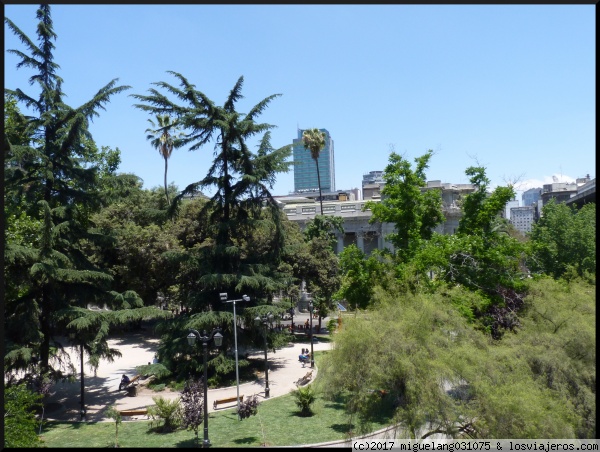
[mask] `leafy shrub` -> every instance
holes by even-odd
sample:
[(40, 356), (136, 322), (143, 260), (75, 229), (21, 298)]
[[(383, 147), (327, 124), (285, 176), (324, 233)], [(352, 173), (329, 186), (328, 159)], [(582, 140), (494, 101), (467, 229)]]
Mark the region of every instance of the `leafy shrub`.
[(312, 390), (312, 385), (309, 385), (299, 388), (291, 393), (295, 399), (295, 403), (301, 410), (300, 414), (303, 416), (310, 416), (314, 414), (312, 410), (311, 406), (317, 398), (313, 389)]
[[(157, 396), (152, 398), (156, 405), (148, 407), (148, 416), (157, 421), (156, 431), (169, 432), (176, 430), (182, 422), (182, 410), (180, 397), (171, 401)], [(154, 422), (150, 422), (151, 427), (154, 426)]]
[(34, 412), (35, 409), (40, 406), (40, 400), (42, 396), (26, 388), (24, 384), (13, 386), (5, 387), (4, 396), (4, 447), (39, 447), (41, 442), (37, 435), (36, 428), (37, 423)]
[(238, 412), (240, 419), (245, 419), (257, 414), (259, 402), (257, 397), (258, 396), (254, 395), (245, 401), (240, 403)]
[(156, 392), (164, 391), (164, 390), (166, 386), (164, 383), (159, 383), (161, 384), (151, 384), (147, 387), (150, 387), (148, 388)]
[(183, 427), (194, 431), (196, 444), (198, 444), (198, 430), (204, 419), (204, 385), (202, 379), (196, 381), (190, 379), (186, 383), (182, 393), (181, 401), (183, 406), (182, 413), (182, 421)]

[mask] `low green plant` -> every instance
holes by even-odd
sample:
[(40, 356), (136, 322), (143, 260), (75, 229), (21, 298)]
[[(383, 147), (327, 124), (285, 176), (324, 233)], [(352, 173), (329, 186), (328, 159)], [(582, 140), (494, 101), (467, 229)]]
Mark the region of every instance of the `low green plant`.
[(338, 320), (334, 318), (332, 318), (328, 321), (327, 326), (328, 332), (331, 337), (335, 332), (338, 326)]
[(115, 421), (115, 448), (119, 448), (118, 441), (118, 433), (119, 425), (120, 425), (122, 421), (122, 417), (119, 411), (119, 410), (116, 409), (114, 405), (109, 405), (106, 411), (106, 415)]
[(296, 405), (300, 408), (300, 412), (301, 416), (309, 417), (313, 415), (312, 406), (316, 399), (316, 394), (311, 385), (307, 385), (291, 392), (291, 393), (295, 400)]
[(150, 387), (148, 388), (156, 392), (164, 391), (166, 386), (164, 383), (159, 383), (161, 384), (151, 384), (147, 387)]
[(175, 430), (180, 426), (182, 419), (182, 410), (180, 398), (170, 400), (155, 396), (152, 398), (156, 405), (148, 407), (148, 415), (153, 421), (150, 422), (150, 426), (158, 431), (165, 433), (171, 432)]

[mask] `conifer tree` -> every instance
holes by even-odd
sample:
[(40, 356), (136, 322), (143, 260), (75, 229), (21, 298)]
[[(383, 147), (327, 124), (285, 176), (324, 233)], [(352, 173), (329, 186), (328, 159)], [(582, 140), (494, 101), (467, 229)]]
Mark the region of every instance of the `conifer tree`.
[[(9, 143), (12, 164), (5, 176), (5, 188), (8, 202), (21, 202), (25, 213), (40, 224), (40, 238), (31, 242), (8, 242), (5, 251), (6, 273), (10, 282), (5, 305), (5, 371), (24, 370), (31, 375), (47, 375), (53, 380), (63, 377), (66, 370), (73, 371), (72, 365), (61, 359), (60, 352), (63, 345), (55, 340), (69, 330), (80, 334), (77, 343), (85, 339), (92, 364), (102, 357), (112, 355), (105, 342), (109, 323), (145, 314), (132, 310), (121, 316), (107, 311), (118, 308), (120, 294), (110, 291), (112, 277), (96, 265), (87, 252), (90, 244), (105, 245), (110, 243), (108, 238), (94, 231), (90, 216), (101, 206), (95, 150), (89, 128), (90, 122), (113, 96), (130, 88), (118, 85), (115, 78), (103, 87), (87, 102), (75, 109), (64, 102), (63, 81), (57, 74), (59, 66), (54, 60), (54, 42), (57, 36), (53, 29), (50, 6), (42, 4), (38, 10), (38, 46), (9, 19), (5, 18), (6, 24), (25, 46), (27, 51), (7, 50), (20, 58), (17, 68), (31, 68), (34, 73), (28, 81), (39, 88), (38, 95), (28, 95), (20, 88), (5, 91), (32, 112), (25, 120), (25, 135), (30, 139), (17, 143)], [(85, 308), (90, 304), (107, 305), (105, 313), (94, 313)]]
[[(182, 146), (189, 145), (192, 152), (211, 142), (215, 143), (215, 157), (205, 177), (198, 182), (188, 185), (172, 202), (171, 211), (175, 212), (183, 196), (205, 189), (215, 188), (214, 194), (200, 212), (200, 216), (208, 215), (213, 231), (213, 238), (207, 245), (187, 255), (186, 269), (188, 277), (184, 290), (189, 290), (188, 298), (196, 310), (203, 310), (212, 305), (219, 306), (219, 293), (261, 295), (272, 293), (279, 288), (274, 269), (279, 261), (283, 243), (282, 213), (270, 192), (274, 183), (276, 173), (288, 170), (290, 163), (284, 161), (292, 153), (289, 145), (275, 150), (271, 145), (269, 131), (274, 125), (256, 122), (257, 118), (278, 94), (268, 96), (244, 114), (236, 111), (236, 103), (243, 97), (241, 91), (244, 79), (240, 77), (222, 106), (217, 105), (179, 73), (169, 71), (180, 82), (180, 88), (165, 82), (153, 83), (177, 99), (173, 101), (153, 87), (148, 95), (131, 95), (142, 103), (134, 106), (155, 115), (171, 115), (183, 130)], [(253, 232), (268, 223), (271, 229), (267, 245), (261, 251), (248, 249)], [(248, 141), (262, 133), (256, 154), (249, 149)]]

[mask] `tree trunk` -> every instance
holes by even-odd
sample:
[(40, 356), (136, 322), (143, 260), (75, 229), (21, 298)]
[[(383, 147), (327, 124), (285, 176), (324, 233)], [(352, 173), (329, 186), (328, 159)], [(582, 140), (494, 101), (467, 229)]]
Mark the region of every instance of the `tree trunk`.
[(168, 160), (166, 156), (165, 159), (165, 165), (164, 182), (164, 186), (167, 204), (168, 207), (170, 204), (168, 193), (167, 182), (167, 176), (168, 164)]
[(319, 189), (319, 193), (320, 207), (321, 215), (323, 215), (323, 209), (322, 196), (320, 180), (320, 174), (319, 170), (318, 159), (315, 159), (317, 169), (318, 185)]

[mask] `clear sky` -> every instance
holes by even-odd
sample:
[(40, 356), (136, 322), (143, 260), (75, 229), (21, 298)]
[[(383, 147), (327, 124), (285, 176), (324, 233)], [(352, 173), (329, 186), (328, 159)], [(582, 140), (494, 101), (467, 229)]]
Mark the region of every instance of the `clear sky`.
[[(145, 138), (149, 115), (133, 106), (136, 101), (129, 94), (145, 94), (155, 81), (177, 82), (167, 71), (179, 72), (217, 104), (222, 105), (238, 78), (244, 76), (243, 96), (237, 110), (244, 113), (270, 94), (281, 93), (258, 119), (274, 125), (271, 142), (275, 148), (291, 143), (300, 128), (327, 128), (335, 142), (336, 189), (361, 187), (363, 173), (385, 169), (391, 148), (412, 161), (430, 149), (435, 150), (426, 179), (454, 183), (469, 183), (464, 169), (477, 164), (485, 166), (494, 187), (518, 180), (518, 191), (552, 182), (552, 175), (564, 182), (595, 173), (595, 104), (596, 94), (595, 5), (102, 5), (59, 5), (52, 5), (52, 16), (57, 37), (55, 55), (68, 104), (78, 107), (114, 78), (133, 88), (114, 97), (90, 128), (98, 145), (121, 149), (122, 163), (119, 171), (140, 175), (146, 188), (163, 185), (164, 160)], [(212, 144), (198, 151), (175, 150), (169, 161), (168, 179), (181, 189), (205, 176), (214, 155)], [(17, 58), (6, 49), (26, 50), (5, 25), (5, 88), (20, 88), (37, 98), (38, 91), (27, 82), (32, 73), (27, 69), (16, 69)], [(5, 5), (5, 15), (37, 43), (37, 5)], [(293, 172), (279, 175), (272, 194), (285, 195), (293, 190)]]

